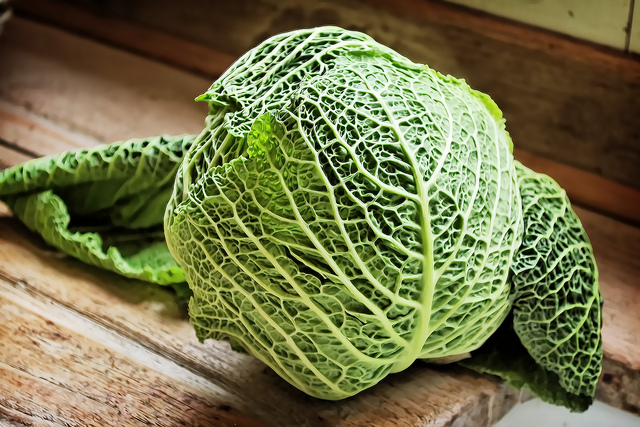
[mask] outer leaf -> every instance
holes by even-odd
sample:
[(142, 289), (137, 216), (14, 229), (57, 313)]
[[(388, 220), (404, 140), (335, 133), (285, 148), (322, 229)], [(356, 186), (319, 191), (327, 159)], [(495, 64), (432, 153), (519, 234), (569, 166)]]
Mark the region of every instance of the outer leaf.
[(598, 285), (598, 272), (589, 240), (564, 191), (548, 176), (534, 172), (516, 162), (516, 167), (524, 214), (524, 239), (511, 267), (514, 299), (513, 326), (503, 326), (504, 331), (463, 364), (477, 370), (502, 376), (516, 387), (526, 386), (545, 401), (566, 406), (575, 411), (584, 411), (592, 403), (602, 363), (602, 341), (601, 337), (602, 315), (602, 301)]
[(515, 296), (514, 311), (514, 329), (533, 358), (542, 366), (559, 375), (562, 386), (572, 393), (593, 396), (601, 370), (602, 350), (601, 328), (602, 324), (602, 301), (598, 284), (598, 271), (589, 240), (563, 189), (548, 176), (534, 172), (517, 163), (519, 186), (523, 204), (525, 224), (525, 233), (522, 245), (516, 256), (512, 267)]
[(162, 284), (177, 284), (185, 281), (184, 272), (170, 255), (163, 237), (162, 220), (179, 163), (193, 141), (193, 136), (138, 139), (82, 150), (67, 152), (57, 156), (36, 159), (0, 172), (0, 196), (29, 228), (41, 234), (47, 243), (80, 260), (127, 276)]
[[(333, 27), (289, 33), (269, 40), (244, 57), (203, 97), (210, 101), (209, 129), (199, 136), (178, 174), (178, 183), (165, 217), (169, 248), (185, 270), (195, 295), (190, 304), (191, 317), (199, 338), (229, 338), (234, 346), (255, 354), (293, 384), (312, 395), (333, 400), (349, 396), (375, 384), (388, 373), (404, 369), (417, 358), (440, 358), (473, 351), (497, 328), (510, 308), (508, 266), (520, 241), (521, 213), (508, 135), (495, 106), (464, 83), (408, 61), (365, 36)], [(275, 115), (258, 117), (263, 111)], [(261, 76), (254, 85), (254, 72)]]
[(564, 389), (560, 384), (560, 377), (555, 373), (546, 369), (537, 363), (526, 350), (513, 329), (513, 318), (511, 314), (500, 327), (479, 350), (475, 351), (470, 359), (463, 360), (459, 363), (480, 373), (496, 375), (504, 379), (512, 386), (518, 389), (527, 388), (536, 396), (547, 402), (557, 405), (564, 406), (575, 412), (583, 412), (593, 403), (593, 397), (582, 394), (574, 394)]
[(88, 264), (100, 267), (130, 277), (161, 284), (168, 284), (185, 282), (184, 272), (171, 256), (166, 245), (162, 230), (152, 230), (146, 229), (138, 231), (110, 229), (102, 232), (104, 240), (100, 233), (91, 231), (75, 232), (69, 229), (71, 219), (64, 201), (50, 190), (22, 196), (13, 196), (6, 200), (16, 216), (32, 230), (38, 232), (47, 243)]

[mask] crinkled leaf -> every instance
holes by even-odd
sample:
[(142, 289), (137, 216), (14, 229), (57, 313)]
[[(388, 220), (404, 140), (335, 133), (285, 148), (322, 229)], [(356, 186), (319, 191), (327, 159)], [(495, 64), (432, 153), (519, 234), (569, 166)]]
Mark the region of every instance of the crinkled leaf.
[(411, 62), (361, 34), (327, 27), (289, 33), (269, 40), (242, 58), (201, 98), (210, 101), (209, 128), (200, 135), (178, 173), (177, 184), (165, 218), (169, 248), (185, 270), (194, 293), (189, 312), (199, 338), (229, 339), (233, 345), (257, 356), (294, 385), (312, 395), (333, 400), (350, 396), (380, 381), (386, 374), (404, 369), (418, 358), (441, 358), (465, 353), (479, 347), (503, 320), (510, 307), (508, 276), (509, 264), (520, 240), (521, 210), (509, 138), (499, 111), (487, 96), (481, 96), (462, 82)]
[(560, 379), (557, 374), (544, 368), (535, 361), (524, 347), (513, 329), (513, 318), (511, 314), (500, 327), (480, 349), (472, 353), (472, 357), (459, 362), (463, 366), (470, 368), (477, 372), (499, 376), (516, 389), (526, 388), (543, 401), (568, 408), (574, 412), (583, 412), (593, 403), (593, 397), (569, 392), (560, 385)]
[(598, 272), (589, 240), (565, 193), (558, 184), (546, 175), (534, 172), (516, 162), (516, 167), (524, 215), (524, 237), (511, 268), (514, 300), (512, 324), (503, 326), (504, 333), (493, 338), (465, 364), (478, 370), (502, 376), (515, 386), (525, 386), (546, 401), (566, 406), (575, 411), (584, 411), (592, 403), (602, 364), (602, 301), (598, 285)]
[[(64, 153), (60, 155), (35, 159), (0, 172), (0, 198), (7, 203), (17, 217), (31, 229), (41, 234), (47, 243), (84, 262), (131, 277), (161, 284), (179, 284), (185, 281), (184, 272), (171, 256), (165, 242), (162, 224), (164, 212), (170, 195), (178, 166), (193, 141), (193, 135), (133, 140)], [(178, 290), (186, 296), (184, 286), (179, 285)]]
[(564, 190), (548, 176), (534, 172), (516, 162), (524, 216), (524, 239), (512, 265), (512, 279), (515, 299), (513, 311), (514, 315), (514, 329), (524, 345), (538, 364), (559, 375), (562, 386), (572, 393), (593, 396), (601, 370), (602, 352), (601, 326), (602, 322), (602, 301), (598, 284), (598, 272), (591, 245), (582, 224), (573, 210)]

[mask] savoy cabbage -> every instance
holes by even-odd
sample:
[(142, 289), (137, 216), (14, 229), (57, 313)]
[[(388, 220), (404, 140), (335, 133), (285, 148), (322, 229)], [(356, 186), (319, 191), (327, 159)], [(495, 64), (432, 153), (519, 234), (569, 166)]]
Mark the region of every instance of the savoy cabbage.
[(412, 62), (365, 35), (331, 26), (277, 35), (248, 52), (197, 99), (210, 105), (205, 128), (199, 136), (164, 137), (129, 141), (32, 161), (0, 172), (0, 195), (22, 221), (58, 248), (86, 262), (135, 278), (192, 289), (189, 311), (198, 339), (228, 339), (235, 349), (253, 354), (297, 388), (322, 399), (343, 399), (374, 385), (388, 374), (403, 370), (417, 360), (456, 361), (481, 372), (500, 375), (516, 387), (527, 387), (545, 400), (580, 411), (591, 404), (601, 367), (601, 300), (596, 266), (589, 241), (563, 190), (551, 178), (531, 171), (515, 161), (502, 113), (491, 99), (459, 80)]

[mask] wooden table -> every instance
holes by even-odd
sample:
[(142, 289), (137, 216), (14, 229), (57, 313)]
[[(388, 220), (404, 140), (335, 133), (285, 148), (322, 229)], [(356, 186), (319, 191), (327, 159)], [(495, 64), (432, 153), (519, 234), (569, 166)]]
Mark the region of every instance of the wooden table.
[[(178, 305), (171, 292), (159, 286), (130, 280), (82, 264), (51, 249), (3, 210), (0, 216), (0, 425), (75, 426), (200, 425), (417, 426), (489, 426), (523, 397), (496, 379), (453, 366), (431, 367), (419, 362), (402, 373), (390, 376), (374, 388), (342, 402), (325, 402), (308, 397), (290, 386), (255, 358), (233, 352), (225, 342), (197, 342), (183, 306)], [(197, 133), (203, 126), (206, 106), (191, 101), (211, 84), (209, 79), (48, 26), (17, 17), (8, 23), (0, 40), (0, 168), (31, 158), (110, 141), (161, 134)], [(638, 413), (640, 406), (640, 340), (636, 331), (640, 323), (640, 261), (640, 230), (589, 210), (577, 209), (596, 248), (605, 303), (604, 343), (605, 371), (598, 393), (599, 399)]]

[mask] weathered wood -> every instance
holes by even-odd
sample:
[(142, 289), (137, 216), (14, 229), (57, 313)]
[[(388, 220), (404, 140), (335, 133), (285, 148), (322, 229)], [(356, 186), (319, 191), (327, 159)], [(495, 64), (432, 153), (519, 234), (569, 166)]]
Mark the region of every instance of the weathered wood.
[[(15, 107), (5, 113), (13, 114), (17, 111), (24, 110), (55, 123), (57, 127), (67, 130), (65, 137), (81, 134), (88, 142), (109, 142), (136, 137), (145, 137), (164, 133), (168, 134), (197, 133), (202, 129), (206, 112), (206, 104), (193, 102), (193, 98), (206, 90), (211, 82), (175, 68), (65, 33), (45, 26), (14, 18), (8, 22), (0, 42), (0, 95), (3, 105), (10, 104)], [(32, 140), (30, 144), (41, 144)]]
[(57, 126), (50, 121), (42, 118), (26, 109), (4, 101), (0, 98), (0, 128), (5, 145), (11, 144), (16, 149), (21, 149), (25, 155), (40, 156), (58, 154), (64, 151), (90, 147), (97, 145), (99, 141), (87, 136), (75, 133), (61, 126)]
[(0, 169), (3, 169), (12, 165), (26, 161), (33, 157), (29, 155), (16, 150), (11, 148), (11, 146), (6, 146), (2, 144), (2, 141), (0, 141)]
[[(0, 280), (0, 341), (2, 348), (0, 355), (0, 405), (11, 420), (11, 413), (57, 424), (71, 426), (102, 426), (106, 423), (123, 426), (153, 425), (236, 426), (253, 426), (259, 423), (218, 402), (215, 397), (166, 376), (151, 367), (125, 357), (103, 344), (111, 338), (109, 332), (90, 327), (83, 329), (89, 323), (78, 314), (70, 313), (66, 322), (71, 324), (73, 330), (60, 325), (60, 310), (35, 300), (25, 293)], [(141, 358), (154, 363), (153, 356), (149, 357), (142, 348), (135, 349), (135, 344), (125, 343), (129, 350), (137, 350)], [(169, 364), (160, 362), (155, 364), (165, 368)]]
[[(0, 127), (4, 138), (24, 150), (37, 155), (49, 155), (63, 151), (136, 136), (147, 136), (164, 133), (196, 133), (200, 131), (205, 113), (193, 100), (193, 93), (209, 86), (210, 80), (189, 75), (187, 83), (182, 82), (184, 73), (161, 66), (157, 63), (139, 58), (135, 59), (136, 72), (132, 74), (132, 69), (119, 65), (131, 63), (131, 55), (17, 18), (12, 24), (4, 49), (0, 49), (0, 60), (12, 65), (0, 70)], [(574, 202), (640, 224), (640, 191), (624, 186), (591, 173), (550, 160), (519, 149), (515, 156), (533, 169), (552, 175), (564, 188)], [(84, 60), (75, 52), (86, 52), (96, 64), (88, 70)], [(140, 79), (141, 74), (155, 75), (164, 73), (162, 80)], [(155, 104), (157, 97), (171, 99), (171, 103)], [(115, 78), (111, 70), (116, 64), (121, 73)], [(80, 106), (90, 98), (91, 109)], [(96, 112), (116, 112), (109, 114), (95, 116)]]
[(64, 3), (39, 0), (29, 0), (18, 5), (19, 9), (25, 13), (33, 15), (37, 17), (54, 18), (57, 25), (114, 45), (120, 46), (145, 56), (163, 61), (211, 78), (222, 74), (236, 58), (236, 56), (213, 50), (202, 45), (173, 37), (162, 31), (146, 29), (123, 20), (103, 15), (97, 15), (80, 8)]
[(630, 370), (628, 366), (623, 363), (610, 359), (603, 360), (603, 374), (602, 379), (596, 392), (596, 398), (612, 406), (623, 409), (636, 415), (640, 415), (640, 370)]
[(226, 342), (209, 341), (204, 344), (198, 343), (181, 307), (177, 305), (170, 292), (158, 286), (130, 280), (92, 268), (49, 249), (14, 219), (0, 216), (0, 280), (14, 288), (22, 290), (40, 301), (52, 301), (93, 321), (214, 382), (220, 390), (220, 401), (260, 420), (277, 425), (417, 425), (419, 420), (445, 426), (478, 404), (473, 425), (484, 426), (500, 418), (516, 401), (514, 392), (495, 380), (452, 367), (434, 369), (419, 363), (399, 375), (390, 376), (373, 389), (346, 401), (328, 402), (310, 398), (287, 384), (255, 358), (232, 351)]
[(29, 426), (56, 427), (60, 426), (50, 422), (13, 410), (4, 407), (0, 405), (0, 424), (4, 427), (22, 427)]
[(555, 179), (568, 194), (572, 203), (585, 207), (640, 225), (640, 191), (635, 189), (604, 178), (598, 175), (570, 166), (521, 150), (514, 150), (514, 156), (526, 166), (538, 172), (547, 174)]
[[(287, 30), (329, 24), (362, 30), (415, 61), (425, 63), (442, 72), (466, 79), (473, 87), (491, 95), (504, 111), (510, 131), (517, 147), (640, 189), (640, 144), (640, 122), (636, 119), (640, 106), (640, 62), (616, 53), (501, 20), (475, 14), (437, 2), (408, 0), (328, 0), (316, 2), (300, 2), (296, 0), (263, 0), (259, 2), (244, 0), (224, 3), (187, 0), (181, 3), (178, 18), (174, 2), (153, 0), (95, 2), (87, 0), (74, 0), (73, 4), (82, 6), (103, 16), (116, 17), (211, 47), (217, 51), (237, 56), (271, 35)], [(18, 9), (57, 23), (56, 13), (41, 13), (27, 3)], [(50, 0), (57, 5), (70, 2)]]
[(627, 55), (588, 43), (584, 43), (525, 25), (521, 25), (484, 14), (448, 6), (442, 3), (428, 0), (417, 1), (413, 0), (362, 0), (366, 3), (378, 7), (383, 11), (414, 21), (419, 21), (425, 24), (457, 28), (478, 36), (480, 41), (487, 38), (517, 46), (532, 51), (543, 52), (553, 57), (583, 64), (592, 67), (600, 68), (629, 78), (637, 78), (640, 73), (640, 62)]
[[(228, 392), (225, 403), (234, 403), (239, 410), (265, 420), (273, 419), (282, 423), (307, 421), (322, 413), (326, 422), (337, 423), (342, 411), (358, 413), (351, 403), (367, 404), (354, 398), (345, 404), (330, 404), (306, 398), (281, 381), (257, 360), (234, 352), (223, 342), (198, 343), (182, 312), (169, 292), (155, 286), (125, 279), (102, 272), (48, 250), (36, 237), (30, 235), (14, 219), (0, 219), (0, 277), (13, 286), (23, 288), (45, 300), (51, 299), (167, 357), (213, 380)], [(605, 302), (603, 337), (605, 354), (607, 361), (598, 396), (610, 404), (619, 405), (628, 410), (637, 410), (638, 384), (628, 379), (638, 377), (640, 370), (640, 339), (635, 332), (639, 326), (640, 292), (637, 282), (640, 263), (634, 255), (640, 240), (640, 230), (583, 209), (576, 209), (592, 239), (601, 273), (601, 287)], [(385, 407), (405, 399), (398, 396), (389, 397), (388, 386), (396, 393), (403, 393), (406, 387), (419, 387), (433, 391), (431, 400), (424, 395), (422, 405), (438, 405), (443, 393), (467, 393), (470, 397), (477, 386), (492, 389), (491, 382), (472, 384), (469, 389), (459, 386), (466, 380), (458, 379), (452, 386), (455, 392), (443, 388), (449, 379), (453, 380), (461, 372), (437, 371), (421, 366), (414, 367), (396, 379), (392, 376), (372, 392), (363, 393), (371, 399), (380, 398), (379, 393), (390, 398)], [(513, 399), (513, 395), (497, 393), (497, 399)], [(368, 416), (358, 412), (359, 417)]]

